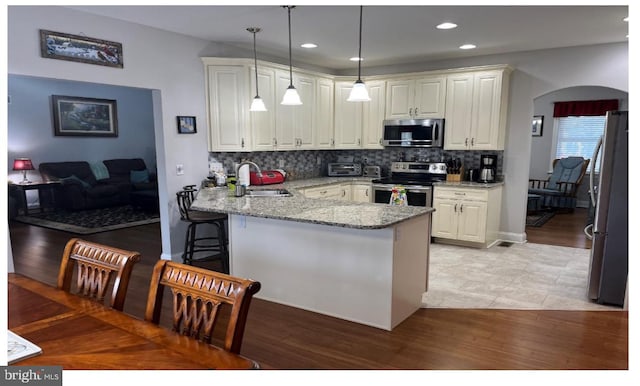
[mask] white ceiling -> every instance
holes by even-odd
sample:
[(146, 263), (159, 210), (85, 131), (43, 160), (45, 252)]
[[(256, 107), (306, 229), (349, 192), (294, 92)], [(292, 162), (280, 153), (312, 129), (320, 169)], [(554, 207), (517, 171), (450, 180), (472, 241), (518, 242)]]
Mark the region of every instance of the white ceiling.
[[(365, 6), (363, 13), (363, 68), (399, 64), (502, 53), (627, 41), (628, 23), (621, 20), (628, 15), (628, 6), (410, 6)], [(260, 27), (263, 31), (257, 34), (258, 59), (262, 53), (288, 59), (287, 10), (277, 5), (261, 6), (213, 6), (75, 6), (71, 8), (252, 50), (252, 35), (246, 31), (246, 27)], [(293, 53), (294, 61), (339, 70), (357, 67), (349, 58), (358, 54), (358, 32), (359, 6), (320, 6), (302, 5), (291, 11)], [(458, 23), (458, 28), (446, 31), (436, 30), (436, 25), (444, 21)], [(300, 44), (308, 41), (320, 45), (313, 50), (301, 48)], [(478, 47), (473, 50), (461, 50), (457, 47), (465, 43), (473, 43)]]

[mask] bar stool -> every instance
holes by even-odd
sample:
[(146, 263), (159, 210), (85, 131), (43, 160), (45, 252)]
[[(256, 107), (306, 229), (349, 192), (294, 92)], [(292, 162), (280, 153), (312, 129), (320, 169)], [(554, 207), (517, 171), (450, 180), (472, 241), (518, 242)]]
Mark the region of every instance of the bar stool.
[[(221, 260), (223, 273), (229, 273), (229, 263), (228, 242), (225, 227), (226, 214), (200, 211), (190, 209), (196, 193), (195, 185), (183, 186), (183, 190), (176, 193), (181, 219), (189, 224), (187, 230), (184, 249), (182, 256), (183, 264), (193, 265), (194, 262), (203, 262)], [(215, 236), (197, 236), (197, 226), (206, 224), (211, 225), (215, 228)], [(193, 256), (204, 252), (215, 252), (203, 257)]]

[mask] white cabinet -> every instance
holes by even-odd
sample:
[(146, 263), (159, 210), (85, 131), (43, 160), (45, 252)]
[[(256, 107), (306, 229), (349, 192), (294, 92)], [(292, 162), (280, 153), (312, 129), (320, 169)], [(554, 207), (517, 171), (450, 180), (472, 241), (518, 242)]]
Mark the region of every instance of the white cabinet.
[(432, 236), (438, 241), (464, 245), (489, 246), (498, 241), (498, 237), (502, 190), (502, 186), (497, 186), (490, 188), (458, 188), (435, 186), (434, 192), (433, 206), (435, 210), (433, 218)]
[(353, 82), (335, 82), (335, 115), (334, 128), (335, 142), (334, 149), (359, 149), (363, 148), (382, 149), (381, 143), (385, 106), (385, 83), (381, 81), (373, 81), (365, 83), (372, 101), (365, 102), (352, 102), (346, 101), (353, 86)]
[(386, 99), (386, 119), (440, 118), (444, 117), (445, 110), (446, 76), (429, 76), (419, 78), (399, 80), (391, 80), (387, 82)]
[(371, 183), (357, 183), (353, 182), (351, 186), (351, 200), (358, 202), (372, 202), (371, 197)]
[(383, 149), (382, 143), (383, 129), (383, 124), (385, 113), (385, 98), (386, 82), (382, 81), (367, 81), (366, 84), (371, 101), (367, 102), (361, 102), (363, 107), (362, 132), (362, 147), (369, 149)]
[(350, 200), (350, 185), (339, 183), (335, 183), (337, 184), (332, 184), (315, 187), (306, 188), (302, 189), (303, 195), (308, 198), (319, 198), (339, 200)]
[(334, 83), (332, 79), (322, 78), (318, 78), (316, 85), (316, 109), (315, 132), (315, 147), (318, 149), (328, 149), (333, 148), (334, 144)]
[(335, 89), (335, 112), (334, 129), (335, 141), (334, 148), (339, 149), (357, 149), (361, 148), (362, 142), (361, 136), (362, 130), (362, 108), (363, 102), (349, 102), (347, 100), (354, 82), (335, 82), (334, 91)]
[(445, 121), (445, 150), (504, 150), (504, 144), (506, 127), (509, 71), (505, 69), (454, 74), (447, 76), (447, 83)]
[[(259, 94), (265, 104), (267, 111), (253, 112), (249, 112), (251, 122), (252, 144), (252, 149), (258, 151), (269, 151), (274, 150), (275, 146), (276, 130), (276, 106), (280, 101), (276, 101), (275, 82), (276, 77), (274, 70), (263, 67), (259, 67), (258, 72), (258, 80)], [(255, 90), (255, 76), (251, 78), (251, 90)], [(249, 71), (255, 75), (255, 67), (251, 66)], [(250, 94), (254, 97), (256, 95)]]
[(248, 66), (238, 65), (206, 65), (207, 85), (207, 105), (209, 121), (209, 151), (251, 151), (251, 138), (248, 112), (251, 98), (248, 93), (249, 84), (248, 80), (249, 72)]

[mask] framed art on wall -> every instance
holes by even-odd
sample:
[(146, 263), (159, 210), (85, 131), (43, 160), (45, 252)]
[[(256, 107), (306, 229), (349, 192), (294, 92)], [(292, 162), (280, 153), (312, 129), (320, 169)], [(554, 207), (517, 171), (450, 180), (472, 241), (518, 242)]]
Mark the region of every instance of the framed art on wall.
[(55, 136), (90, 136), (117, 137), (118, 133), (117, 116), (117, 107), (116, 100), (54, 95), (52, 97), (54, 124), (54, 132)]
[(196, 116), (177, 116), (177, 125), (178, 133), (183, 134), (193, 134), (197, 132), (196, 123)]
[(82, 36), (44, 30), (40, 30), (41, 57), (100, 65), (106, 66), (123, 68), (122, 44), (114, 42)]
[(540, 115), (541, 116), (535, 116), (533, 117), (532, 126), (532, 136), (542, 136), (543, 123), (543, 119), (544, 117)]

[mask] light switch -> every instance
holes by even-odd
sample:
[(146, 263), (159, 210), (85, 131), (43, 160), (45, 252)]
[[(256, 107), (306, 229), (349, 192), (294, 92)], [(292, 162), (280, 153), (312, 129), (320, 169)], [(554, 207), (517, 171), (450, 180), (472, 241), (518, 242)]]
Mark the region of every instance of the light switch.
[(284, 168), (285, 166), (285, 161), (284, 159), (280, 159), (279, 162), (279, 168)]
[(177, 164), (176, 167), (176, 175), (183, 175), (184, 173), (184, 168), (182, 164)]

